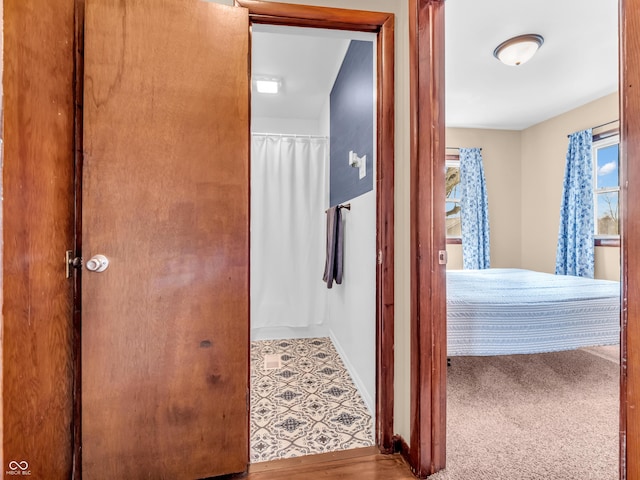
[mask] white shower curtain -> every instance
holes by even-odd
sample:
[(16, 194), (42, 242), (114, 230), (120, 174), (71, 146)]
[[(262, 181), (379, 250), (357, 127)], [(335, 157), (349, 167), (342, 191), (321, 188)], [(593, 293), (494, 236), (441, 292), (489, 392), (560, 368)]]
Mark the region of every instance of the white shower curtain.
[(322, 324), (325, 314), (325, 294), (322, 281), (325, 250), (326, 166), (328, 151), (326, 138), (253, 134), (252, 138), (251, 171), (251, 329), (264, 327), (302, 327)]

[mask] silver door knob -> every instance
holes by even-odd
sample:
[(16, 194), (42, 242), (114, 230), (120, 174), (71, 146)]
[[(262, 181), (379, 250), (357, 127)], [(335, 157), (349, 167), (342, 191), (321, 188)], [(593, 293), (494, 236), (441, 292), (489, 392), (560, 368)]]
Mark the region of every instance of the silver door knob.
[(108, 258), (103, 255), (99, 254), (94, 256), (89, 260), (88, 260), (86, 264), (86, 268), (90, 271), (98, 273), (104, 271), (108, 268), (109, 264)]

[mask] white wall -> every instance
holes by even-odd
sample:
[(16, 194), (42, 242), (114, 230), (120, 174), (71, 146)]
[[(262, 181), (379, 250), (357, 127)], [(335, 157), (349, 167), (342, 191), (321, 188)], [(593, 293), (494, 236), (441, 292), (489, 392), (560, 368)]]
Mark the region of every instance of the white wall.
[(342, 284), (326, 290), (327, 300), (327, 323), (332, 339), (371, 413), (375, 414), (376, 356), (376, 291), (376, 247), (375, 243), (376, 231), (376, 195), (374, 190), (349, 201), (352, 210), (343, 210), (344, 226), (344, 275)]

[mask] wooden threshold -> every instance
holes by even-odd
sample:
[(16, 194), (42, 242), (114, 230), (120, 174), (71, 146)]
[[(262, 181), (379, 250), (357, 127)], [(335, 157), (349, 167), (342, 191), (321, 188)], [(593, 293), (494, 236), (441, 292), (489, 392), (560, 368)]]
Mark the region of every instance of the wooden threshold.
[(320, 454), (308, 455), (299, 457), (261, 462), (249, 465), (249, 473), (254, 473), (277, 470), (281, 470), (298, 467), (302, 465), (307, 465), (316, 464), (334, 461), (340, 461), (379, 453), (379, 449), (375, 446), (369, 447), (358, 448)]
[(408, 466), (399, 454), (389, 455), (380, 453), (377, 447), (362, 448), (274, 461), (258, 463), (250, 465), (248, 474), (245, 478), (252, 480), (306, 480), (310, 478), (336, 479), (353, 478), (383, 478), (387, 480), (394, 480), (415, 479)]

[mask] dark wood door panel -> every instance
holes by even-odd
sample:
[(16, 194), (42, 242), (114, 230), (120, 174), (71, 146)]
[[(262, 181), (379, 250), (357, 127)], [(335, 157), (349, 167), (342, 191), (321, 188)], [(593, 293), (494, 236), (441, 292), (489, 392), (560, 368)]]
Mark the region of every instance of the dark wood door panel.
[(2, 211), (0, 217), (2, 224), (2, 273), (0, 277), (2, 304), (0, 346), (2, 357), (0, 408), (2, 413), (0, 467), (4, 479), (31, 471), (29, 478), (67, 479), (71, 476), (73, 404), (73, 375), (72, 282), (65, 278), (64, 264), (65, 250), (73, 248), (73, 122), (74, 118), (73, 73), (73, 0), (52, 0), (44, 4), (36, 0), (10, 0), (3, 3), (3, 44), (2, 148), (0, 166), (2, 173)]
[(111, 262), (104, 273), (83, 271), (82, 334), (82, 428), (84, 478), (200, 478), (245, 470), (247, 462), (248, 310), (248, 21), (247, 10), (193, 0), (127, 1), (90, 0), (87, 4), (85, 30), (83, 224), (83, 257), (105, 254)]

